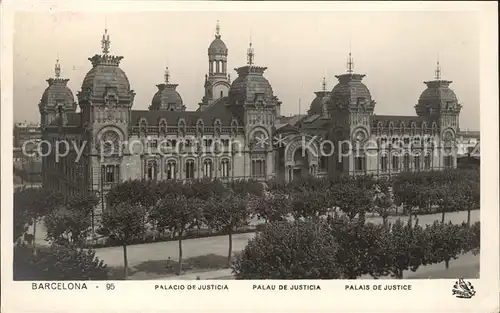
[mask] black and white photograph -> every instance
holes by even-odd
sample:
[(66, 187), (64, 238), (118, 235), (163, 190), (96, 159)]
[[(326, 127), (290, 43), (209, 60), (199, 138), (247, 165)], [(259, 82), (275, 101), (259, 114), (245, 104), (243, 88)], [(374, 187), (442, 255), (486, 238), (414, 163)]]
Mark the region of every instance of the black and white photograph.
[(481, 14), (471, 10), (358, 10), (279, 11), (275, 10), (219, 10), (97, 11), (59, 10), (16, 11), (13, 15), (12, 72), (12, 200), (11, 209), (13, 226), (12, 280), (30, 283), (29, 289), (87, 289), (89, 281), (105, 281), (107, 290), (118, 288), (120, 281), (154, 281), (154, 290), (183, 289), (182, 281), (208, 281), (200, 290), (230, 290), (232, 280), (253, 280), (251, 291), (279, 290), (272, 280), (290, 281), (289, 290), (314, 292), (326, 280), (342, 280), (340, 292), (367, 291), (376, 281), (385, 291), (412, 292), (410, 281), (451, 281), (447, 292), (450, 298), (473, 298), (479, 291), (473, 283), (495, 273), (483, 270), (484, 211), (498, 210), (498, 204), (482, 201), (481, 173), (486, 167), (480, 145), (484, 129), (480, 113), (499, 101), (482, 97)]

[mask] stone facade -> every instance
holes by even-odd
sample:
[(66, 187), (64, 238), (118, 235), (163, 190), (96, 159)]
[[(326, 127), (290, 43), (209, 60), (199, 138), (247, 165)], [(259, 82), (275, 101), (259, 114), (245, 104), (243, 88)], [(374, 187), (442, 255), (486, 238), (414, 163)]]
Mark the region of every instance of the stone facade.
[[(438, 77), (427, 85), (416, 106), (417, 116), (381, 116), (374, 114), (375, 103), (368, 89), (362, 82), (364, 75), (354, 73), (351, 64), (347, 73), (337, 76), (338, 84), (330, 91), (318, 91), (307, 116), (283, 117), (280, 113), (281, 103), (275, 95), (271, 85), (264, 75), (266, 68), (254, 65), (253, 48), (249, 45), (247, 65), (236, 68), (237, 78), (231, 83), (227, 68), (228, 50), (217, 28), (216, 35), (208, 50), (209, 73), (205, 76), (205, 93), (196, 111), (188, 111), (167, 70), (164, 83), (158, 85), (158, 92), (153, 96), (149, 110), (133, 110), (135, 94), (125, 73), (119, 68), (122, 57), (109, 55), (109, 34), (103, 37), (103, 53), (89, 58), (93, 67), (87, 74), (77, 95), (80, 112), (77, 112), (72, 92), (66, 86), (67, 80), (59, 78), (60, 67), (55, 79), (49, 79), (49, 85), (40, 103), (42, 138), (55, 147), (61, 139), (70, 142), (68, 156), (59, 157), (54, 149), (43, 158), (43, 182), (45, 186), (61, 190), (67, 195), (84, 192), (92, 192), (102, 197), (114, 184), (129, 179), (182, 180), (208, 177), (226, 180), (254, 178), (263, 181), (273, 179), (288, 181), (310, 175), (321, 176), (338, 173), (391, 175), (406, 170), (428, 170), (456, 166), (456, 149), (452, 144), (458, 130), (458, 118), (461, 107), (455, 95), (448, 87), (451, 82), (442, 80)], [(337, 144), (341, 141), (348, 141), (353, 145), (347, 148)], [(355, 147), (373, 141), (379, 146), (366, 145), (361, 148)], [(430, 150), (422, 149), (429, 142)]]

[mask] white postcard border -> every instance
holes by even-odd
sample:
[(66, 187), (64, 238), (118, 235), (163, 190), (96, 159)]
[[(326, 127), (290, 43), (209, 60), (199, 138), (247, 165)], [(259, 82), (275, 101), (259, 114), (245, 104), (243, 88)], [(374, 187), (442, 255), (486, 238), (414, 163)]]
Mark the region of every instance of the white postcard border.
[[(437, 2), (427, 3), (405, 2), (368, 2), (358, 3), (306, 2), (150, 2), (118, 2), (70, 1), (62, 2), (8, 1), (2, 5), (1, 101), (2, 153), (1, 157), (2, 185), (2, 310), (6, 312), (49, 312), (70, 310), (77, 312), (131, 311), (138, 312), (293, 312), (340, 312), (353, 311), (380, 312), (385, 311), (444, 312), (489, 312), (498, 311), (499, 283), (498, 136), (498, 25), (497, 4), (492, 2)], [(481, 173), (481, 256), (480, 260), (481, 278), (470, 280), (477, 291), (476, 296), (467, 300), (457, 299), (450, 294), (455, 280), (421, 280), (285, 281), (139, 281), (87, 282), (88, 290), (76, 291), (33, 291), (31, 282), (12, 282), (12, 135), (12, 94), (13, 10), (131, 11), (176, 10), (196, 11), (211, 10), (262, 10), (285, 11), (344, 10), (348, 11), (363, 10), (475, 10), (481, 14), (481, 76), (480, 82), (482, 160)], [(154, 291), (155, 285), (176, 284), (192, 285), (227, 284), (230, 291)], [(319, 285), (322, 291), (252, 291), (253, 284), (294, 285), (298, 284)], [(344, 291), (345, 284), (367, 285), (412, 284), (412, 291)], [(114, 283), (116, 290), (106, 290), (106, 283)]]

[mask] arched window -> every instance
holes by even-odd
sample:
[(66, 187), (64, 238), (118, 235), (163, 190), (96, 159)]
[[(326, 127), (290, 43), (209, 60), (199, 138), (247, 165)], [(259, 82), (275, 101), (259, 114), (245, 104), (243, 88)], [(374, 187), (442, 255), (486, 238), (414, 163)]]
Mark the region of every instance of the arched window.
[(172, 160), (168, 160), (170, 161), (167, 161), (166, 168), (167, 179), (169, 180), (173, 180), (177, 179), (177, 169), (176, 162)]
[(388, 170), (388, 158), (386, 154), (382, 154), (380, 159), (380, 163), (381, 171), (383, 172), (387, 172)]
[(155, 160), (151, 160), (146, 163), (146, 165), (145, 178), (149, 180), (156, 180), (157, 178), (157, 163)]
[(212, 178), (212, 174), (213, 164), (211, 159), (205, 159), (203, 163), (203, 171), (204, 177), (208, 178)]
[(221, 164), (221, 176), (224, 178), (226, 178), (230, 176), (229, 173), (230, 169), (229, 164), (229, 160), (227, 159), (222, 159)]
[(220, 92), (220, 97), (222, 98), (224, 95), (222, 89)]
[(186, 174), (186, 179), (194, 179), (195, 167), (194, 160), (191, 159), (186, 161), (186, 166), (185, 170)]
[(410, 156), (407, 152), (404, 156), (403, 161), (403, 170), (405, 171), (409, 171), (410, 169)]

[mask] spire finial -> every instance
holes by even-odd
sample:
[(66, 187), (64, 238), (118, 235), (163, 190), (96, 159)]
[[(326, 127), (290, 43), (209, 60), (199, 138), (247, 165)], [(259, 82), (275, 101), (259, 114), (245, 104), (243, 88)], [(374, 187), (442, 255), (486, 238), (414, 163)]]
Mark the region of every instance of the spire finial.
[(351, 74), (354, 72), (354, 65), (351, 51), (351, 41), (349, 41), (349, 55), (347, 65), (347, 71), (350, 75)]
[(322, 91), (325, 92), (326, 90), (326, 79), (327, 78), (323, 77), (322, 82)]
[(247, 50), (247, 64), (251, 66), (253, 65), (254, 61), (254, 48), (252, 46), (252, 39), (250, 35), (249, 48)]
[(220, 38), (221, 37), (220, 32), (220, 27), (219, 20), (217, 20), (216, 27), (216, 33), (215, 37), (218, 38)]
[(102, 49), (103, 54), (107, 55), (109, 53), (110, 47), (110, 43), (111, 43), (109, 35), (107, 31), (108, 31), (107, 26), (107, 17), (105, 17), (105, 30), (101, 41)]
[(60, 77), (61, 69), (59, 62), (59, 55), (58, 55), (56, 60), (55, 69), (55, 77), (58, 78)]
[(435, 73), (435, 78), (436, 80), (440, 80), (441, 78), (441, 71), (439, 59), (439, 54), (437, 58), (437, 63)]
[(169, 82), (170, 74), (169, 69), (170, 68), (166, 67), (164, 76), (165, 80), (165, 83), (168, 84)]

